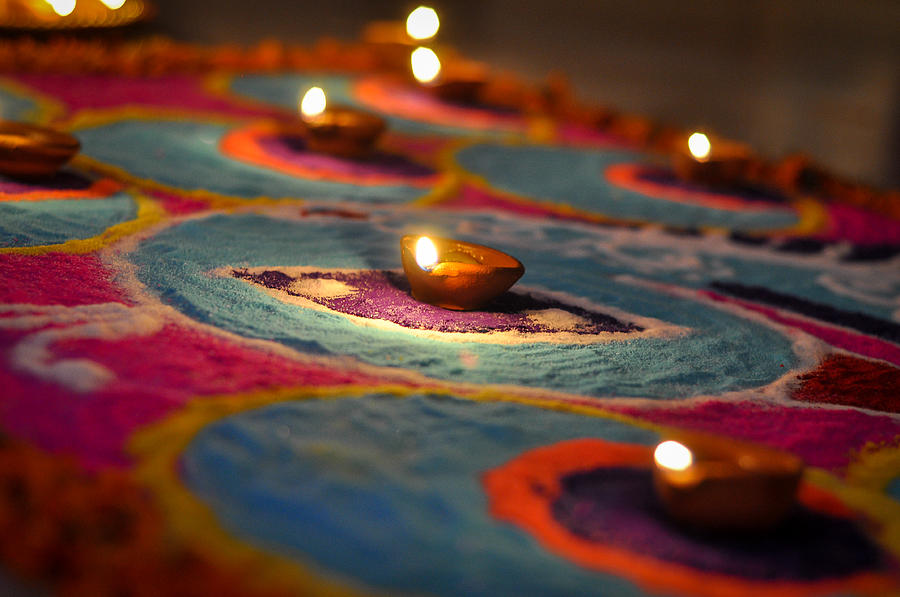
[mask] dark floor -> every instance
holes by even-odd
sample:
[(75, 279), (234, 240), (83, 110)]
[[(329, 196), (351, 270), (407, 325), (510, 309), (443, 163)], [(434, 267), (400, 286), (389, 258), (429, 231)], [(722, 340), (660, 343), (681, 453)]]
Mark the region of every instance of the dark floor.
[[(567, 73), (583, 99), (601, 102), (687, 127), (704, 126), (746, 141), (772, 157), (794, 150), (806, 151), (835, 172), (882, 186), (900, 187), (900, 1), (894, 0), (692, 0), (677, 3), (670, 0), (588, 1), (566, 0), (462, 0), (430, 3), (443, 15), (442, 42), (453, 44), (474, 57), (536, 80), (555, 68)], [(380, 0), (332, 0), (324, 3), (289, 0), (156, 0), (161, 10), (155, 29), (185, 40), (208, 42), (234, 41), (248, 43), (267, 37), (309, 43), (323, 34), (352, 39), (369, 19), (403, 18), (414, 3)]]

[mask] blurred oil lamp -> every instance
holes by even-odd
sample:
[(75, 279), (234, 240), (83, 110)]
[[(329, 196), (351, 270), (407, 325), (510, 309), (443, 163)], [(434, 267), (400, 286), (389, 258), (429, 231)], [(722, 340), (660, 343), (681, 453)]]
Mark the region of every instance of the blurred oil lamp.
[(457, 59), (444, 66), (435, 52), (429, 48), (423, 47), (418, 47), (410, 54), (410, 64), (413, 77), (421, 84), (442, 100), (460, 103), (477, 103), (487, 80), (487, 68), (482, 64), (477, 62)]
[(795, 503), (797, 490), (803, 469), (802, 461), (792, 455), (769, 447), (703, 434), (687, 434), (677, 438), (664, 441), (657, 446), (654, 455), (654, 485), (658, 496), (670, 516), (687, 527), (704, 531), (728, 531), (761, 532), (773, 528), (785, 518)]
[(438, 32), (440, 25), (439, 17), (434, 9), (426, 6), (420, 6), (410, 12), (405, 22), (395, 21), (375, 21), (367, 25), (363, 32), (363, 41), (374, 44), (395, 44), (408, 45), (416, 43), (412, 40), (423, 41), (433, 38)]
[(410, 13), (406, 21), (406, 32), (409, 37), (416, 40), (421, 41), (433, 38), (438, 32), (440, 25), (439, 17), (434, 9), (426, 6), (419, 6)]
[(16, 177), (30, 178), (51, 176), (80, 150), (80, 142), (74, 136), (49, 128), (9, 121), (0, 121), (0, 173)]
[(515, 258), (493, 248), (456, 240), (428, 236), (406, 235), (401, 240), (401, 261), (415, 299), (444, 308), (454, 310), (477, 310), (510, 288), (524, 274), (524, 266)]
[(435, 36), (439, 30), (440, 22), (436, 11), (432, 8), (425, 6), (420, 6), (410, 12), (405, 22), (397, 21), (376, 21), (368, 24), (363, 31), (362, 39), (387, 67), (400, 71), (405, 67), (410, 51), (418, 44)]
[(304, 95), (300, 103), (301, 120), (307, 145), (310, 150), (346, 158), (363, 158), (371, 154), (380, 136), (386, 128), (385, 120), (376, 115), (362, 110), (344, 106), (328, 107), (325, 91), (319, 87), (312, 87)]
[(125, 26), (149, 18), (155, 12), (149, 0), (3, 0), (0, 4), (0, 27), (12, 29), (37, 30), (43, 29), (64, 30), (106, 28)]
[(753, 154), (749, 147), (743, 144), (718, 138), (713, 138), (701, 132), (695, 132), (678, 141), (673, 156), (673, 167), (677, 175), (685, 181), (715, 186), (736, 186), (745, 182), (753, 159)]

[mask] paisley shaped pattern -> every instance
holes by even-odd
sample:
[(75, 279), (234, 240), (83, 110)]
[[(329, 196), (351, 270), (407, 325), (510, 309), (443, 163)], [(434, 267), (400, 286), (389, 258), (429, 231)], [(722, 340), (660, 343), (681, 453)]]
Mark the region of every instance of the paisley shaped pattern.
[[(273, 72), (274, 48), (262, 43), (254, 55), (269, 71), (163, 75), (39, 73), (8, 75), (0, 85), (4, 117), (52, 123), (79, 136), (84, 153), (51, 180), (0, 180), (0, 485), (19, 489), (0, 494), (0, 565), (16, 575), (51, 570), (59, 592), (123, 594), (134, 584), (159, 593), (299, 594), (566, 595), (579, 594), (878, 595), (898, 592), (896, 559), (900, 551), (900, 422), (893, 385), (900, 370), (900, 221), (869, 208), (749, 189), (711, 189), (676, 181), (664, 163), (585, 125), (439, 101), (425, 91), (371, 73)], [(647, 468), (651, 446), (671, 428), (695, 429), (765, 443), (793, 452), (808, 462), (797, 510), (784, 529), (757, 540), (699, 537), (667, 522), (649, 488)], [(400, 270), (399, 239), (406, 234), (430, 234), (495, 246), (527, 266), (522, 282), (483, 311), (455, 313), (415, 302)], [(294, 131), (297, 97), (310, 85), (324, 85), (332, 101), (382, 113), (390, 127), (372, 160), (356, 161), (313, 154)], [(210, 50), (210, 61), (240, 72), (240, 56)], [(235, 577), (252, 568), (260, 584)]]

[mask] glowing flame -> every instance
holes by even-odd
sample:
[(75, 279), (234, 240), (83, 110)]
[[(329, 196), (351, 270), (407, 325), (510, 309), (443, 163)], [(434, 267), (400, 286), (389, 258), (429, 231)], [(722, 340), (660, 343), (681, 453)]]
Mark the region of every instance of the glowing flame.
[(710, 142), (707, 136), (703, 133), (695, 132), (688, 138), (688, 147), (692, 155), (699, 161), (704, 161), (708, 158), (711, 148)]
[(657, 447), (654, 453), (654, 459), (659, 466), (672, 470), (680, 471), (685, 470), (691, 466), (693, 462), (693, 456), (690, 450), (685, 446), (678, 442), (669, 440), (660, 443)]
[(429, 7), (424, 6), (420, 6), (409, 14), (406, 23), (406, 29), (409, 36), (414, 39), (419, 40), (423, 40), (431, 38), (435, 36), (439, 28), (440, 24), (438, 16), (435, 10)]
[(76, 4), (76, 0), (45, 0), (51, 7), (56, 14), (60, 16), (66, 16), (70, 14), (74, 11)]
[(112, 10), (116, 10), (120, 8), (125, 4), (126, 0), (100, 0), (105, 6)]
[(324, 90), (320, 87), (312, 87), (303, 96), (300, 106), (300, 110), (303, 116), (308, 117), (314, 117), (324, 112), (326, 105), (326, 96)]
[(416, 244), (416, 260), (419, 266), (425, 270), (431, 270), (438, 262), (438, 258), (436, 246), (430, 238), (424, 236), (419, 238)]
[(439, 59), (435, 53), (431, 49), (423, 47), (418, 47), (411, 53), (411, 65), (413, 74), (417, 81), (421, 83), (428, 83), (434, 80), (440, 74), (441, 68), (441, 64)]

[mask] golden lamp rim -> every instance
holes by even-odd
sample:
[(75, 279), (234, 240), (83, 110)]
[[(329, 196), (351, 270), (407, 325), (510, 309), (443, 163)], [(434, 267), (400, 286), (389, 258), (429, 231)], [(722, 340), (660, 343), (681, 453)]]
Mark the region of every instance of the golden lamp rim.
[(438, 262), (442, 261), (442, 255), (448, 252), (445, 246), (452, 245), (460, 247), (467, 247), (483, 254), (494, 257), (496, 259), (480, 259), (475, 255), (471, 255), (481, 266), (495, 270), (524, 270), (524, 265), (515, 257), (497, 249), (475, 243), (425, 234), (405, 235), (401, 238), (401, 246), (404, 251), (409, 251), (415, 258), (415, 244), (421, 237), (427, 237), (433, 241), (438, 251)]
[(759, 444), (700, 432), (688, 434), (669, 434), (660, 441), (676, 441), (689, 449), (693, 458), (691, 466), (681, 472), (654, 461), (654, 465), (662, 474), (686, 476), (689, 471), (701, 472), (708, 477), (717, 477), (727, 469), (732, 476), (736, 473), (742, 476), (790, 477), (801, 474), (804, 468), (803, 460), (789, 452), (763, 444)]

